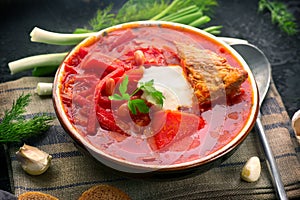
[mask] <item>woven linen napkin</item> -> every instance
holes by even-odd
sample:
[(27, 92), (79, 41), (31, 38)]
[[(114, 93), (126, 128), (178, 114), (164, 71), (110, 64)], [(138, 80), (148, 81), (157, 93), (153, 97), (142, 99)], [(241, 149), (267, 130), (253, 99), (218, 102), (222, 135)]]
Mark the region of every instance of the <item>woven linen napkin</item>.
[[(97, 184), (107, 184), (115, 186), (127, 193), (133, 199), (212, 199), (216, 198), (220, 199), (276, 199), (269, 172), (256, 134), (253, 130), (235, 153), (229, 158), (218, 166), (203, 173), (197, 173), (185, 178), (170, 180), (159, 181), (155, 180), (131, 179), (113, 173), (104, 168), (100, 163), (91, 157), (84, 154), (75, 147), (72, 140), (56, 120), (50, 130), (37, 138), (27, 141), (27, 144), (35, 146), (51, 154), (53, 158), (51, 166), (44, 174), (37, 176), (32, 176), (25, 173), (16, 160), (15, 153), (22, 144), (9, 145), (9, 153), (11, 161), (11, 174), (13, 181), (12, 185), (16, 195), (29, 191), (38, 191), (47, 193), (62, 199), (76, 199), (87, 189)], [(262, 109), (262, 120), (279, 169), (281, 174), (282, 179), (289, 198), (300, 198), (300, 189), (299, 146), (296, 142), (293, 132), (290, 126), (290, 121), (281, 99), (275, 87), (273, 81)], [(34, 94), (34, 89), (38, 81), (46, 81), (51, 82), (52, 78), (40, 78), (27, 77), (14, 81), (0, 84), (0, 114), (11, 107), (13, 101), (22, 94), (32, 93), (32, 101), (28, 107), (26, 116), (29, 117), (42, 112), (51, 115), (55, 115), (51, 98), (42, 98)], [(253, 156), (257, 156), (261, 159), (262, 165), (262, 171), (260, 179), (256, 182), (250, 184), (240, 179), (240, 174), (241, 170), (246, 161)]]

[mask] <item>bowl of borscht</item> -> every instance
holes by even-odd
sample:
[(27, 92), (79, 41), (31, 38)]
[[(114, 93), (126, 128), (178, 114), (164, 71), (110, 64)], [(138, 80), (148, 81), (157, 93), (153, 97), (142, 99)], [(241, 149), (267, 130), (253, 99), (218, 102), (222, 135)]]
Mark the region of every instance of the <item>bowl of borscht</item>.
[(53, 93), (54, 107), (59, 120), (63, 127), (76, 143), (103, 164), (116, 171), (131, 174), (164, 174), (182, 172), (197, 169), (208, 169), (231, 155), (247, 136), (254, 124), (259, 109), (257, 87), (253, 76), (247, 64), (235, 50), (216, 37), (202, 30), (181, 24), (158, 21), (140, 21), (117, 25), (103, 30), (79, 43), (66, 57), (57, 71), (54, 82)]

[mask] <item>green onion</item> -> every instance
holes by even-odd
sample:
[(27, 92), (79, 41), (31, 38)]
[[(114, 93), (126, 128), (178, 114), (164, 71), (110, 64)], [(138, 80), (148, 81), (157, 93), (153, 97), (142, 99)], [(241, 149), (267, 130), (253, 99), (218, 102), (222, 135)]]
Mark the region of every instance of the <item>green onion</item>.
[(222, 26), (212, 26), (204, 29), (203, 30), (212, 34), (217, 35), (221, 33), (220, 28), (221, 30)]
[(211, 18), (207, 16), (203, 16), (195, 20), (189, 24), (188, 25), (195, 27), (199, 27), (204, 24), (208, 23), (211, 19)]
[(30, 69), (37, 67), (56, 66), (58, 66), (63, 60), (67, 54), (68, 53), (54, 53), (52, 54), (45, 54), (33, 56), (28, 57), (14, 61), (8, 63), (9, 68), (11, 72), (11, 74), (13, 74)]
[(52, 95), (52, 93), (53, 83), (49, 83), (39, 82), (37, 85), (36, 90), (35, 88), (35, 93), (36, 93), (40, 96), (47, 96)]
[(153, 20), (158, 20), (163, 17), (168, 13), (175, 7), (181, 4), (180, 0), (174, 0), (169, 6), (157, 15), (150, 19)]
[(54, 75), (55, 74), (58, 67), (58, 65), (52, 65), (52, 66), (36, 67), (32, 70), (32, 75), (36, 77), (46, 76), (50, 75)]
[(30, 34), (32, 43), (33, 42), (39, 42), (48, 44), (63, 45), (71, 45), (76, 44), (86, 38), (95, 34), (94, 32), (90, 33), (74, 34), (57, 33), (44, 30), (37, 27), (35, 27)]
[[(97, 12), (95, 18), (90, 20), (90, 24), (93, 29), (91, 30), (84, 28), (76, 29), (74, 33), (58, 33), (45, 30), (35, 27), (30, 34), (32, 42), (37, 42), (58, 45), (75, 45), (90, 36), (96, 35), (97, 32), (104, 28), (125, 22), (141, 20), (161, 20), (185, 24), (196, 27), (199, 27), (210, 21), (210, 17), (205, 14), (210, 12), (212, 7), (217, 5), (217, 0), (176, 0), (172, 1), (168, 0), (147, 0), (143, 1), (135, 0), (128, 0), (121, 8), (117, 14), (111, 12), (112, 10), (112, 3), (104, 9)], [(35, 76), (41, 76), (48, 75), (55, 72), (55, 71), (66, 55), (68, 53), (55, 53), (53, 54), (44, 54), (21, 59), (8, 63), (12, 75), (13, 74), (29, 69), (34, 69), (32, 73)], [(221, 26), (214, 26), (203, 29), (213, 34), (219, 34), (220, 32)]]
[(188, 23), (197, 19), (203, 16), (203, 13), (200, 11), (196, 11), (198, 12), (194, 13), (184, 16), (177, 18), (172, 20), (172, 22), (175, 22), (184, 24), (188, 24)]
[(191, 6), (190, 6), (186, 8), (181, 9), (176, 12), (172, 13), (171, 14), (164, 17), (158, 20), (168, 21), (171, 21), (179, 17), (181, 17), (195, 12), (199, 10), (199, 8), (195, 5)]

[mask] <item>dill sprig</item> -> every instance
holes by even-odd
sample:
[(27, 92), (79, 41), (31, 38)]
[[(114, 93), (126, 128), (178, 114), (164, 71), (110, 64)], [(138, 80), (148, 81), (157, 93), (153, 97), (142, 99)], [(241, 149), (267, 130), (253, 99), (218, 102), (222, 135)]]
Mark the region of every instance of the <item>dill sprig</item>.
[(144, 20), (148, 20), (152, 18), (154, 16), (158, 14), (168, 7), (169, 3), (170, 4), (169, 0), (163, 1), (165, 0), (146, 0), (142, 1), (138, 0), (128, 0), (122, 7), (118, 12), (117, 16), (116, 14), (116, 19), (115, 24), (133, 21)]
[(102, 9), (97, 10), (96, 16), (89, 21), (89, 23), (91, 26), (93, 31), (98, 31), (104, 28), (110, 27), (114, 22), (115, 20), (115, 14), (113, 13), (111, 13), (113, 5), (113, 4), (108, 5), (105, 9), (101, 10)]
[(24, 95), (23, 93), (17, 100), (13, 102), (11, 109), (4, 112), (4, 116), (0, 124), (0, 143), (4, 143), (19, 142), (24, 139), (26, 139), (37, 135), (49, 129), (50, 124), (55, 117), (49, 116), (44, 114), (35, 116), (27, 121), (23, 115), (26, 111), (26, 107), (29, 103), (31, 94)]
[(283, 31), (289, 35), (296, 35), (294, 34), (298, 33), (298, 27), (295, 21), (297, 21), (296, 20), (292, 13), (290, 13), (287, 7), (284, 3), (275, 1), (273, 2), (266, 0), (261, 0), (259, 1), (258, 10), (260, 12), (264, 12), (262, 11), (267, 10), (271, 13), (271, 17), (272, 23), (277, 24), (278, 24), (279, 28)]

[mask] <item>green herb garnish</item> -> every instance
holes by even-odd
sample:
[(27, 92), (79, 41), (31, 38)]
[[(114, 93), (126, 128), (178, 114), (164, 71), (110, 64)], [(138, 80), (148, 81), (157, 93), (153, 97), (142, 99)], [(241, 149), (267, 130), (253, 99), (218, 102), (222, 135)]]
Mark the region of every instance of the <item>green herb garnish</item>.
[[(118, 24), (132, 21), (149, 20), (158, 20), (181, 23), (196, 27), (203, 28), (205, 31), (215, 35), (220, 34), (222, 26), (215, 26), (203, 27), (211, 20), (210, 16), (213, 11), (213, 7), (217, 6), (217, 0), (142, 0), (128, 0), (121, 7), (118, 12), (114, 12), (112, 3), (103, 9), (99, 9), (95, 15), (96, 16), (89, 21), (89, 27), (82, 28), (78, 28), (72, 33), (58, 33), (41, 29), (41, 28), (36, 27), (30, 32), (31, 42), (37, 42), (56, 45), (73, 45), (77, 44), (84, 39), (95, 34), (99, 31), (105, 28)], [(44, 54), (21, 59), (8, 63), (8, 65), (12, 74), (35, 68), (34, 75), (36, 76), (49, 75), (55, 70), (55, 66), (58, 67), (66, 55), (66, 53), (57, 53), (55, 54)], [(46, 68), (49, 66), (54, 66), (49, 69)]]
[[(117, 13), (112, 12), (113, 5), (111, 4), (102, 10), (98, 10), (96, 16), (88, 22), (91, 28), (92, 29), (84, 28), (75, 29), (75, 33), (81, 33), (85, 32), (98, 31), (105, 28), (118, 24), (132, 21), (147, 20), (161, 20), (165, 21), (176, 22), (186, 24), (196, 27), (201, 27), (207, 23), (211, 20), (209, 16), (212, 12), (212, 8), (218, 5), (216, 0), (172, 0), (143, 0), (145, 1), (137, 0), (128, 0), (119, 10)], [(219, 34), (221, 26), (217, 26), (219, 27), (218, 31), (214, 31), (213, 34)]]
[(125, 76), (119, 87), (119, 90), (120, 94), (116, 93), (109, 97), (110, 100), (116, 100), (118, 101), (123, 100), (127, 101), (128, 108), (132, 114), (137, 114), (137, 110), (141, 113), (149, 113), (149, 108), (146, 104), (145, 100), (141, 99), (131, 99), (131, 97), (135, 95), (138, 91), (143, 90), (146, 95), (150, 97), (155, 103), (157, 105), (162, 106), (165, 98), (161, 92), (155, 89), (156, 88), (152, 85), (154, 84), (154, 80), (150, 80), (150, 81), (144, 83), (140, 83), (137, 89), (136, 88), (132, 94), (128, 94), (127, 92), (128, 82), (128, 77), (126, 74)]
[(265, 9), (269, 11), (271, 14), (272, 23), (276, 24), (277, 23), (280, 29), (289, 35), (294, 35), (299, 32), (298, 31), (297, 28), (298, 28), (296, 22), (295, 23), (295, 18), (292, 13), (289, 12), (287, 7), (284, 3), (273, 1), (275, 2), (273, 2), (266, 0), (261, 0), (259, 1), (258, 10), (259, 12), (263, 12)]
[(22, 94), (13, 104), (11, 109), (5, 111), (4, 116), (0, 124), (0, 143), (20, 142), (21, 140), (29, 138), (37, 135), (40, 133), (49, 129), (50, 125), (49, 123), (54, 119), (52, 116), (44, 115), (46, 114), (35, 116), (27, 121), (23, 115), (26, 111), (25, 107), (29, 104), (30, 100), (30, 94), (24, 95)]

